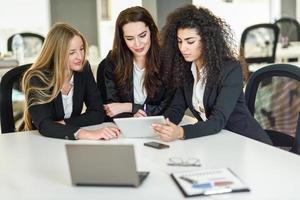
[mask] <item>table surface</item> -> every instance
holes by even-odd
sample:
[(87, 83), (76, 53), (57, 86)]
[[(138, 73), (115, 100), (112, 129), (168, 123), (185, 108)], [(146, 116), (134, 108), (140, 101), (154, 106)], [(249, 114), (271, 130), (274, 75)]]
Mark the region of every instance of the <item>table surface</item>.
[[(170, 173), (182, 171), (228, 167), (236, 173), (250, 188), (252, 192), (226, 194), (204, 197), (200, 199), (260, 200), (273, 199), (277, 200), (287, 199), (292, 200), (300, 199), (300, 193), (299, 189), (300, 183), (300, 157), (296, 155), (256, 141), (249, 139), (223, 129), (220, 133), (210, 136), (187, 140), (178, 140), (169, 143), (170, 148), (159, 150), (143, 146), (144, 142), (158, 140), (154, 138), (136, 139), (121, 138), (109, 141), (70, 141), (43, 137), (35, 131), (4, 134), (0, 135), (0, 189), (1, 199), (47, 199), (51, 200), (60, 199), (135, 199), (184, 199), (183, 195), (170, 177)], [(65, 149), (65, 143), (87, 144), (134, 144), (138, 171), (150, 171), (150, 174), (139, 188), (111, 187), (78, 187), (72, 185), (69, 170)], [(193, 158), (200, 159), (202, 167), (175, 167), (166, 165), (170, 157)]]

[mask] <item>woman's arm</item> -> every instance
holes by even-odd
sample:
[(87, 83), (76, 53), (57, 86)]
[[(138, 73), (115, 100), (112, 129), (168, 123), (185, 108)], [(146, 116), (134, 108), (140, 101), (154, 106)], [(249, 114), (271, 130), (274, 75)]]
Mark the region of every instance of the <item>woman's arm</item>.
[(224, 129), (231, 114), (236, 107), (237, 101), (242, 92), (242, 88), (243, 84), (241, 67), (236, 65), (231, 67), (230, 71), (225, 74), (223, 78), (222, 83), (219, 83), (219, 88), (214, 101), (214, 105), (206, 121), (200, 121), (196, 124), (183, 126), (184, 131), (185, 135), (185, 138), (193, 138), (217, 133), (223, 129)]
[[(238, 99), (241, 94), (242, 90), (242, 73), (240, 67), (236, 66), (229, 71), (224, 78), (216, 95), (215, 103), (209, 116), (206, 121), (199, 121), (195, 124), (182, 126), (184, 139), (199, 137), (213, 134), (217, 133), (226, 126), (228, 120), (236, 105)], [(182, 130), (177, 126), (175, 126), (171, 123), (163, 125), (159, 124), (155, 124), (153, 127), (160, 137), (166, 141), (176, 140), (181, 134)], [(173, 117), (173, 121), (178, 120), (181, 115), (183, 107), (173, 103), (173, 106), (171, 106), (165, 116), (170, 118)], [(178, 102), (183, 95), (182, 93), (180, 96), (180, 90), (176, 92), (176, 96), (174, 97), (173, 102)]]
[(174, 124), (179, 124), (183, 117), (186, 110), (188, 106), (185, 99), (183, 88), (178, 88), (176, 91), (171, 103), (171, 104), (168, 108), (164, 114), (165, 118), (169, 118), (171, 122), (176, 123)]
[(58, 120), (54, 118), (53, 110), (54, 108), (52, 103), (51, 102), (49, 103), (31, 106), (29, 109), (29, 112), (32, 119), (33, 123), (42, 135), (49, 137), (65, 139), (75, 140), (74, 133), (76, 133), (79, 129), (79, 127), (77, 127), (70, 125), (64, 125), (58, 122), (55, 122)]
[[(66, 124), (63, 120), (55, 121), (55, 118), (52, 113), (53, 107), (51, 103), (45, 104), (37, 105), (30, 107), (29, 111), (34, 124), (41, 134), (47, 137), (75, 140), (76, 139), (87, 139), (91, 140), (104, 139), (106, 140), (119, 137), (120, 132), (117, 128), (111, 127), (107, 127), (99, 129), (94, 130), (90, 130), (80, 129), (77, 127)], [(76, 132), (76, 137), (74, 136)]]
[(133, 106), (131, 102), (120, 103), (121, 101), (118, 92), (117, 86), (115, 82), (113, 73), (114, 71), (114, 67), (113, 63), (109, 60), (109, 55), (99, 64), (97, 72), (97, 80), (98, 88), (100, 88), (102, 95), (105, 99), (103, 99), (104, 103), (104, 109), (106, 113), (109, 117), (115, 117), (124, 116), (122, 115), (128, 116), (128, 115), (132, 116), (132, 106)]

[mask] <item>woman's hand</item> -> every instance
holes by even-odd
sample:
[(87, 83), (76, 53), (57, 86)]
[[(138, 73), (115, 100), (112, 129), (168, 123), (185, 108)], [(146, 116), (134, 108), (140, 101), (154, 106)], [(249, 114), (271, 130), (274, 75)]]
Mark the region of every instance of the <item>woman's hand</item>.
[(109, 103), (111, 104), (107, 104), (103, 105), (103, 107), (106, 113), (109, 117), (114, 117), (114, 116), (119, 114), (121, 113), (128, 112), (132, 112), (132, 104), (130, 103)]
[(147, 117), (147, 115), (145, 111), (140, 109), (134, 114), (134, 117)]
[(118, 138), (120, 134), (120, 130), (118, 128), (112, 127), (107, 127), (103, 128), (94, 130), (88, 130), (82, 129), (77, 133), (76, 138), (76, 139), (80, 139), (97, 140), (102, 139), (107, 140), (115, 138)]
[(152, 126), (156, 133), (160, 138), (162, 140), (166, 142), (172, 141), (178, 139), (182, 139), (184, 136), (184, 131), (182, 127), (178, 126), (171, 122), (170, 122), (168, 118), (166, 120), (166, 124), (152, 124)]

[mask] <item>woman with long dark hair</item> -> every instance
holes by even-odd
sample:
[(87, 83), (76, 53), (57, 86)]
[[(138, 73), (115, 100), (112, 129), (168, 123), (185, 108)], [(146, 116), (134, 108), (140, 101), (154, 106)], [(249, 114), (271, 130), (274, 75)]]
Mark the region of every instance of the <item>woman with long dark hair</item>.
[[(168, 15), (167, 21), (162, 33), (162, 61), (163, 65), (165, 82), (168, 82), (169, 87), (176, 87), (177, 91), (171, 105), (164, 115), (167, 117), (167, 124), (153, 124), (154, 128), (163, 141), (170, 141), (176, 139), (187, 139), (209, 135), (217, 133), (222, 129), (227, 129), (231, 131), (259, 141), (271, 144), (271, 140), (256, 121), (251, 115), (245, 103), (245, 99), (243, 91), (242, 63), (239, 59), (230, 30), (229, 26), (221, 19), (212, 14), (209, 10), (201, 7), (199, 8), (193, 5), (188, 5), (177, 9)], [(198, 119), (197, 123), (180, 127), (176, 125), (182, 118), (187, 107), (191, 110), (194, 116)]]
[(141, 7), (138, 6), (125, 9), (119, 15), (116, 21), (115, 28), (115, 32), (112, 50), (102, 62), (98, 65), (97, 82), (105, 101), (104, 109), (109, 117), (116, 117), (133, 116), (140, 117), (152, 115), (158, 115), (163, 114), (170, 102), (175, 92), (166, 90), (162, 83), (160, 71), (160, 49), (159, 44), (158, 29), (152, 17), (148, 11)]

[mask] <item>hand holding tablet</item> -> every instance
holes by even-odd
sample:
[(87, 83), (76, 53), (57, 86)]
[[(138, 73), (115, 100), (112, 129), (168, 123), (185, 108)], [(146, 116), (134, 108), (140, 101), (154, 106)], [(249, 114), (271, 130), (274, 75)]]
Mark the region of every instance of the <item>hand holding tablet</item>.
[(158, 135), (156, 135), (154, 129), (152, 128), (152, 124), (165, 124), (165, 120), (164, 116), (152, 116), (148, 117), (143, 117), (133, 118), (135, 117), (127, 118), (115, 118), (114, 121), (118, 127), (121, 131), (121, 135), (122, 133), (125, 137), (132, 138), (154, 137)]

